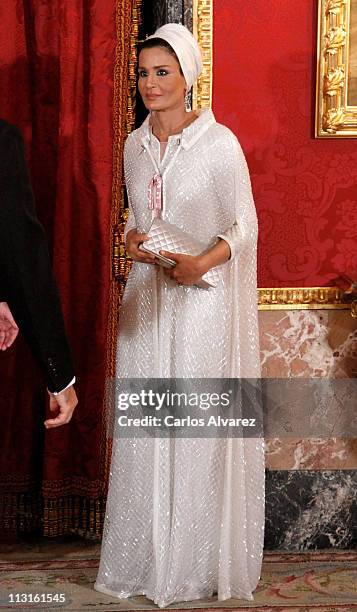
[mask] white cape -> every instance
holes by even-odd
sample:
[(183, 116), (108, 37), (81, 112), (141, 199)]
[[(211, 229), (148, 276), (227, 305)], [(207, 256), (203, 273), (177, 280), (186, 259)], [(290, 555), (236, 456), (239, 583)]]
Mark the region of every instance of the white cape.
[[(179, 286), (150, 265), (134, 263), (128, 279), (120, 315), (117, 367), (118, 377), (141, 378), (260, 378), (256, 280), (257, 222), (246, 161), (237, 139), (229, 129), (217, 123), (211, 111), (207, 109), (180, 135), (170, 137), (164, 157), (161, 163), (159, 142), (151, 133), (148, 120), (128, 138), (125, 149), (125, 174), (130, 211), (126, 232), (133, 227), (146, 232), (151, 224), (151, 212), (147, 207), (147, 189), (154, 173), (158, 171), (163, 175), (163, 217), (206, 243), (219, 234), (230, 244), (232, 258), (225, 265), (224, 280), (213, 290)], [(174, 602), (204, 598), (217, 594), (220, 601), (233, 597), (250, 599), (260, 577), (264, 528), (264, 445), (261, 439), (202, 439), (142, 438), (114, 439), (110, 481), (100, 566), (95, 589), (119, 597), (145, 594), (162, 608)]]

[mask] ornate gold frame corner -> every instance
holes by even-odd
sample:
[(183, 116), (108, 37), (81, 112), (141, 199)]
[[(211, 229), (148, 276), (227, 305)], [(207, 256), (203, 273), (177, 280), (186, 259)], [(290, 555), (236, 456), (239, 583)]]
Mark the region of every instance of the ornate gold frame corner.
[(348, 105), (348, 84), (350, 48), (351, 41), (350, 32), (350, 21), (352, 0), (319, 0), (317, 53), (316, 101), (315, 118), (315, 138), (322, 138), (347, 138), (357, 138), (357, 106)]

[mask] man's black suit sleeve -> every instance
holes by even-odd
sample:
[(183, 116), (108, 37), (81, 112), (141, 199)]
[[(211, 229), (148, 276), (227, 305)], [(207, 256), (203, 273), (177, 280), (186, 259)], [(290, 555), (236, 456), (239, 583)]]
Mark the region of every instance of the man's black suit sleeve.
[(45, 373), (48, 389), (52, 391), (60, 391), (69, 384), (74, 376), (74, 372), (69, 348), (66, 336), (57, 286), (53, 276), (45, 233), (37, 217), (26, 165), (22, 138), (17, 129), (1, 121), (0, 131), (0, 299), (7, 302), (18, 325)]

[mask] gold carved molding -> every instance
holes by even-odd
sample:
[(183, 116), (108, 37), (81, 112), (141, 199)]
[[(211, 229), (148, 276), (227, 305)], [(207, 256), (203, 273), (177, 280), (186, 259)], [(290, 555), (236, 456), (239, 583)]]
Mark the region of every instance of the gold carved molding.
[[(131, 261), (126, 255), (124, 236), (124, 229), (129, 211), (125, 208), (124, 189), (125, 191), (122, 163), (122, 156), (120, 162), (114, 166), (113, 189), (116, 205), (115, 215), (117, 222), (114, 227), (113, 233), (112, 252), (112, 265), (113, 277), (117, 283), (119, 291), (119, 299), (121, 300), (124, 292), (125, 286), (131, 266)], [(120, 116), (122, 123), (122, 131), (125, 131), (125, 135), (120, 142), (120, 153), (122, 154), (122, 145), (127, 136), (133, 131), (135, 124), (135, 116), (137, 88), (137, 50), (140, 19), (141, 4), (142, 0), (132, 0), (132, 12), (130, 42), (128, 52), (128, 72), (126, 98), (126, 112), (124, 118), (122, 117), (125, 104), (123, 99), (119, 101), (114, 98), (114, 117), (117, 121)], [(115, 92), (120, 88), (116, 83)], [(123, 44), (127, 45), (127, 40)]]
[(341, 289), (337, 287), (288, 287), (284, 288), (258, 288), (258, 306), (259, 310), (311, 309), (342, 309), (351, 310), (351, 305), (343, 302), (343, 293)]
[(348, 96), (350, 49), (352, 42), (350, 34), (352, 0), (319, 0), (317, 56), (316, 112), (315, 123), (315, 137), (357, 137), (357, 106), (348, 105)]
[(213, 0), (193, 0), (193, 33), (199, 42), (202, 51), (203, 67), (202, 73), (197, 83), (193, 89), (193, 98), (192, 105), (194, 109), (199, 108), (211, 108), (212, 104), (212, 80), (213, 58)]

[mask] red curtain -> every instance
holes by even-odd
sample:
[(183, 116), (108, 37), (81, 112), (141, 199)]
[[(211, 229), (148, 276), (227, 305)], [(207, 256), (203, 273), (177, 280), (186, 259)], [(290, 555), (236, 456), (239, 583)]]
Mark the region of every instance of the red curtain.
[[(70, 425), (44, 432), (46, 394), (40, 373), (21, 338), (11, 350), (0, 355), (1, 390), (0, 415), (2, 423), (0, 461), (0, 492), (2, 529), (30, 529), (44, 522), (44, 532), (49, 535), (63, 532), (72, 527), (98, 533), (104, 500), (104, 475), (107, 451), (102, 423), (106, 362), (106, 344), (110, 281), (111, 202), (113, 149), (113, 82), (116, 42), (116, 5), (114, 0), (67, 1), (61, 0), (7, 0), (0, 3), (0, 116), (20, 127), (24, 136), (39, 216), (46, 229), (52, 250), (55, 274), (59, 285), (66, 325), (76, 368), (79, 403)], [(130, 24), (130, 1), (120, 3)]]

